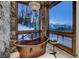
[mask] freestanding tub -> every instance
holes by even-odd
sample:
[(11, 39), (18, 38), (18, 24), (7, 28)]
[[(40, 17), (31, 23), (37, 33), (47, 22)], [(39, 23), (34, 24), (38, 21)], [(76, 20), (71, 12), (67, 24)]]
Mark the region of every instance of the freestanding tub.
[(33, 40), (25, 40), (17, 41), (14, 43), (19, 53), (21, 58), (33, 58), (38, 57), (42, 55), (46, 52), (46, 45), (48, 40), (45, 36), (44, 38), (40, 39), (42, 38), (38, 38)]

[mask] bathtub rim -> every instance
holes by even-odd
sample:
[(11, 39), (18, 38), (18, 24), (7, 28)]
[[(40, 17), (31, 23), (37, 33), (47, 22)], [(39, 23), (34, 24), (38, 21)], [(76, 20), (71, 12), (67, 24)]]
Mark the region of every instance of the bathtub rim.
[(41, 43), (34, 45), (29, 45), (31, 44), (27, 45), (20, 45), (15, 43), (19, 41), (19, 40), (14, 41), (14, 45), (17, 46), (21, 46), (19, 47), (23, 46), (21, 47), (28, 46), (36, 46), (41, 45), (47, 42), (48, 42), (48, 38), (47, 40)]

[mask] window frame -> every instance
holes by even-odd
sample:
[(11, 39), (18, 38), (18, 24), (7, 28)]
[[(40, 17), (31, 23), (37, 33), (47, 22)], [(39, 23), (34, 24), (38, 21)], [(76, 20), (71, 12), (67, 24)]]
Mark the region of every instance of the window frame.
[[(50, 32), (51, 33), (58, 35), (57, 36), (59, 35), (63, 36), (61, 35), (72, 38), (72, 49), (60, 44), (54, 45), (57, 47), (61, 49), (74, 56), (76, 56), (76, 1), (72, 1), (73, 7), (72, 5), (73, 10), (73, 14), (72, 25), (72, 32), (57, 31), (49, 30), (49, 16), (48, 19), (48, 37)], [(50, 9), (50, 8), (55, 6), (60, 3), (64, 1), (57, 1), (59, 2), (54, 1), (53, 3), (52, 1), (50, 5), (49, 3), (49, 8), (47, 9)], [(48, 11), (48, 16), (49, 14), (49, 10)], [(51, 41), (50, 45), (52, 43)]]
[[(40, 30), (41, 32), (40, 27), (40, 19), (39, 22), (39, 30), (26, 30), (18, 31), (18, 3), (25, 4), (23, 5), (28, 5), (29, 1), (25, 2), (27, 1), (16, 1), (16, 19), (17, 17), (16, 24), (16, 38), (18, 41), (18, 35), (21, 34), (30, 34), (36, 32), (34, 33), (39, 33), (39, 38), (40, 36)], [(39, 15), (40, 17), (40, 14)]]

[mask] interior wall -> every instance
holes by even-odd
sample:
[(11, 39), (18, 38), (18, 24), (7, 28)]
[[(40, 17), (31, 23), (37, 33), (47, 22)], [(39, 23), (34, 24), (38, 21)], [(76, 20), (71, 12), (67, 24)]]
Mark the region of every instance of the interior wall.
[(0, 1), (0, 58), (5, 57), (9, 57), (10, 56), (9, 49), (10, 51), (9, 47), (10, 35), (10, 2), (8, 2), (4, 1), (6, 2)]
[(76, 4), (77, 8), (76, 12), (77, 10), (76, 15), (76, 48), (77, 50), (76, 51), (78, 56), (76, 57), (79, 57), (79, 1), (77, 1), (77, 6)]
[(17, 3), (14, 1), (12, 1), (10, 2), (11, 6), (11, 11), (10, 9), (11, 13), (10, 17), (11, 17), (10, 25), (11, 29), (10, 27), (11, 35), (11, 39), (13, 39), (13, 41), (16, 37), (15, 32), (16, 34), (16, 26), (17, 14), (16, 16), (17, 12), (16, 14)]
[(10, 24), (10, 32), (11, 30), (10, 35), (10, 53), (12, 53), (16, 51), (16, 47), (13, 45), (15, 44), (13, 44), (16, 39), (16, 26), (17, 14), (16, 12), (17, 4), (15, 1), (12, 1), (10, 2), (11, 6), (11, 11), (10, 9), (11, 13), (10, 16), (11, 19)]

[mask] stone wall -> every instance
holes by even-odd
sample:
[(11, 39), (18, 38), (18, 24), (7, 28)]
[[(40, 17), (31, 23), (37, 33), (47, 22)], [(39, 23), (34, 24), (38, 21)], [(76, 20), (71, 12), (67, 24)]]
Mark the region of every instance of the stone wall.
[(10, 25), (11, 29), (9, 29), (13, 32), (11, 33), (15, 35), (16, 27), (16, 23), (17, 17), (16, 13), (17, 15), (16, 10), (17, 6), (16, 2), (13, 2), (12, 0), (11, 5), (11, 16), (10, 14), (11, 18)]
[(16, 19), (17, 21), (16, 12), (16, 5), (17, 7), (16, 2), (5, 2), (7, 1), (3, 2), (1, 0), (0, 5), (0, 57), (10, 57), (10, 53), (15, 51), (16, 49), (13, 43), (16, 39)]
[(13, 43), (16, 39), (16, 25), (17, 15), (16, 11), (17, 5), (17, 3), (12, 1), (11, 4), (11, 10), (10, 19), (11, 17), (10, 26), (10, 32), (11, 30), (10, 36), (11, 34), (10, 39), (11, 39), (10, 42), (10, 53), (12, 53), (16, 51), (16, 48)]
[(6, 2), (5, 0), (5, 2), (1, 1), (0, 4), (0, 58), (5, 57), (3, 58), (8, 57), (10, 57), (10, 53), (9, 50), (11, 49), (9, 49), (10, 35), (10, 2)]

